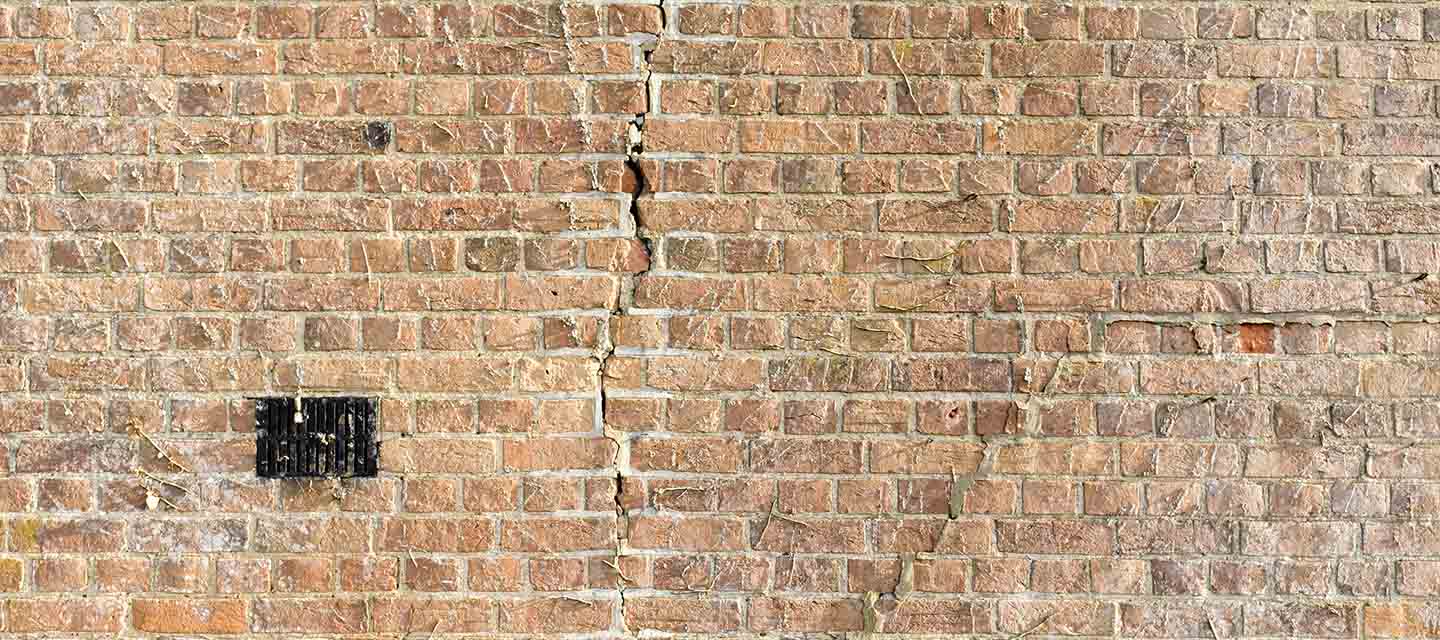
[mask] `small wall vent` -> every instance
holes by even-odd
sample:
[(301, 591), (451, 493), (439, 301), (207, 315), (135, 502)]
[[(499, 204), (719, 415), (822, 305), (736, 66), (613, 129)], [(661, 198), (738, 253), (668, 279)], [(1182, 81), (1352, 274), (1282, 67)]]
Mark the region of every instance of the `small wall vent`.
[(257, 443), (256, 474), (268, 478), (309, 477), (341, 478), (346, 477), (374, 477), (377, 473), (378, 448), (375, 438), (377, 404), (373, 398), (351, 397), (306, 397), (298, 400), (292, 397), (255, 398)]

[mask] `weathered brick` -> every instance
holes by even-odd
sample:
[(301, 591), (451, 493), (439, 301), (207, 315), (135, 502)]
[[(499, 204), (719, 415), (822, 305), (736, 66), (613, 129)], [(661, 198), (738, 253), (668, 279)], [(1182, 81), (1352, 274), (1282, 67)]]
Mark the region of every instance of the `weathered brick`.
[(992, 50), (995, 75), (1002, 77), (1073, 76), (1100, 76), (1104, 69), (1104, 49), (1102, 45), (1048, 42), (1034, 44), (998, 43)]

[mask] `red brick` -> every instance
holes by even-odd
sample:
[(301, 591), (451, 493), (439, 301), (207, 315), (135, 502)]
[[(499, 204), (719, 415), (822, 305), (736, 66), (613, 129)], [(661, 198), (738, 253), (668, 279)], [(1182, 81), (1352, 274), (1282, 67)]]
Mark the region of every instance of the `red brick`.
[(625, 608), (625, 623), (627, 628), (682, 633), (717, 633), (738, 630), (741, 618), (737, 603), (730, 601), (707, 601), (691, 599), (650, 597), (628, 599)]
[(858, 151), (856, 127), (838, 122), (832, 123), (792, 120), (743, 122), (740, 131), (740, 151), (745, 152), (776, 153), (842, 153)]
[(7, 600), (5, 613), (8, 629), (17, 633), (53, 632), (75, 633), (121, 632), (125, 606), (122, 600), (108, 598), (89, 598), (85, 599), (39, 600)]
[(995, 74), (1002, 77), (1023, 76), (1027, 77), (1048, 76), (1094, 76), (1102, 74), (1104, 65), (1104, 51), (1101, 45), (1060, 43), (1024, 44), (1000, 43), (993, 49)]
[(567, 518), (556, 519), (542, 518), (530, 518), (521, 520), (506, 520), (501, 523), (500, 548), (511, 551), (543, 551), (547, 552), (587, 550), (608, 548), (612, 546), (612, 535), (615, 524), (612, 519), (596, 518), (579, 519)]
[(204, 633), (227, 634), (244, 633), (246, 629), (245, 608), (243, 601), (230, 599), (217, 599), (198, 601), (190, 599), (149, 599), (132, 601), (132, 618), (136, 629), (153, 633)]

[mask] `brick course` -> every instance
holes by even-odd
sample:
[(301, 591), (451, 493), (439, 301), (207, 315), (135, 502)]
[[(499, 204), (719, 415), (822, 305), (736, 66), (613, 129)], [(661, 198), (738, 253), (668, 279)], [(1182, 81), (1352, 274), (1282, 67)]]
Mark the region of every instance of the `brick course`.
[[(37, 637), (326, 637), (892, 634), (995, 637), (1440, 637), (1440, 448), (1431, 445), (1440, 386), (1440, 164), (1440, 9), (1416, 2), (1013, 3), (305, 3), (119, 2), (30, 4), (0, 0), (0, 428), (6, 461), (0, 483), (0, 632)], [(254, 477), (254, 395), (373, 395), (381, 400), (382, 473), (377, 479), (264, 481)]]

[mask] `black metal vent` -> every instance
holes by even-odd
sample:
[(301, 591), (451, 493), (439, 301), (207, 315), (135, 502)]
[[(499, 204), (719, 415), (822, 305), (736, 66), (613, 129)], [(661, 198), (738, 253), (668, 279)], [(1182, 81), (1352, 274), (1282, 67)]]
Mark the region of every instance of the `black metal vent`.
[(302, 399), (298, 416), (295, 397), (270, 397), (255, 399), (257, 442), (256, 469), (257, 476), (271, 478), (302, 477), (374, 477), (377, 472), (378, 448), (375, 441), (376, 403), (374, 399), (357, 397), (307, 397)]

